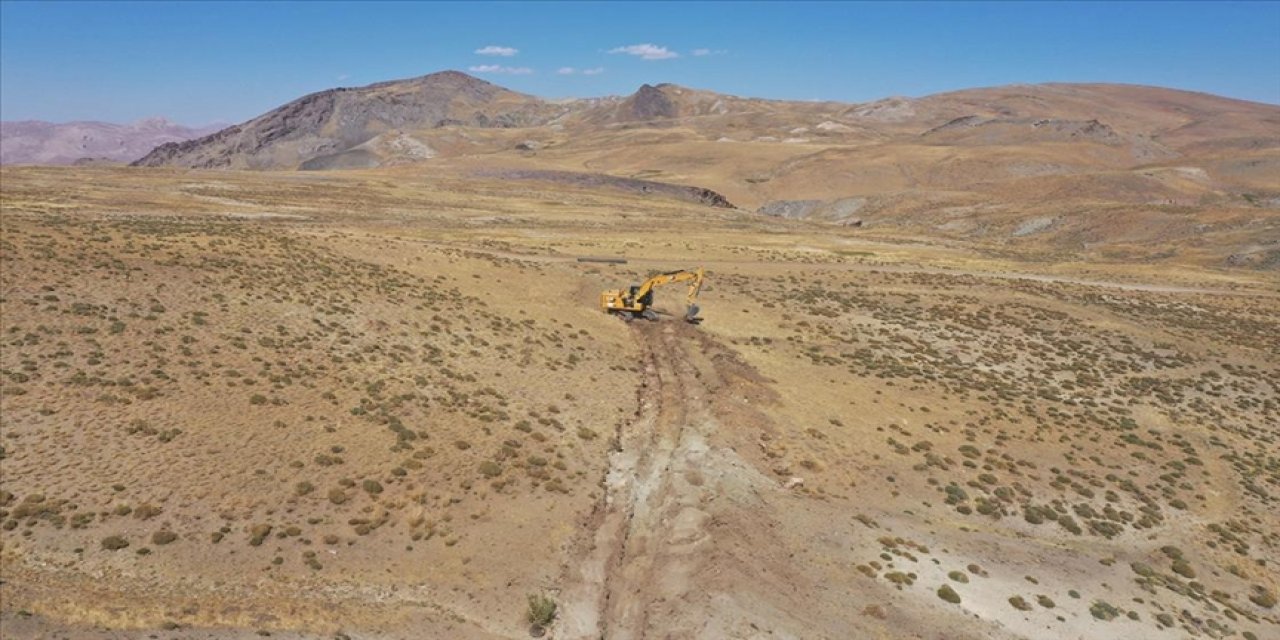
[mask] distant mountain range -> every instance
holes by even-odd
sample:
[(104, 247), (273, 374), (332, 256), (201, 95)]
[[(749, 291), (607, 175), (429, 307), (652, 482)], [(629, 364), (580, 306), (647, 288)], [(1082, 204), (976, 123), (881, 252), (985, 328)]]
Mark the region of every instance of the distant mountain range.
[(402, 167), (383, 174), (405, 179), (452, 174), (490, 179), (549, 182), (566, 189), (613, 189), (757, 211), (765, 215), (859, 225), (891, 224), (924, 232), (1019, 241), (1052, 238), (1057, 245), (1084, 247), (1212, 240), (1235, 266), (1274, 252), (1274, 243), (1260, 241), (1280, 207), (1280, 106), (1159, 87), (1110, 84), (1035, 84), (970, 89), (916, 98), (892, 97), (860, 104), (747, 98), (669, 84), (645, 85), (629, 96), (550, 100), (515, 92), (460, 72), (446, 71), (415, 78), (312, 93), (247, 121), (212, 132), (152, 120), (131, 125), (4, 123), (4, 162), (66, 163), (93, 156), (133, 161), (134, 166), (267, 170), (361, 170)]
[(189, 127), (173, 123), (163, 118), (150, 118), (127, 124), (119, 124), (91, 121), (56, 123), (41, 121), (12, 121), (0, 122), (0, 164), (33, 164), (56, 165), (97, 162), (130, 163), (142, 157), (159, 145), (201, 137), (226, 127), (221, 124), (199, 127)]
[[(1091, 155), (1109, 167), (1135, 165), (1221, 149), (1280, 148), (1280, 107), (1176, 90), (1128, 85), (1076, 84), (1019, 85), (959, 91), (914, 99), (897, 97), (861, 104), (769, 100), (737, 97), (668, 84), (644, 85), (631, 96), (553, 101), (518, 93), (459, 72), (445, 71), (416, 78), (375, 84), (364, 87), (332, 89), (308, 95), (253, 119), (206, 136), (164, 143), (134, 164), (212, 168), (301, 169), (365, 168), (416, 161), (439, 156), (462, 156), (497, 151), (493, 141), (506, 138), (500, 131), (519, 129), (534, 138), (532, 146), (575, 144), (607, 132), (662, 129), (683, 140), (826, 146), (829, 151), (889, 143), (931, 146), (988, 147), (1085, 144), (1097, 147)], [(1041, 157), (1043, 167), (1061, 163)]]

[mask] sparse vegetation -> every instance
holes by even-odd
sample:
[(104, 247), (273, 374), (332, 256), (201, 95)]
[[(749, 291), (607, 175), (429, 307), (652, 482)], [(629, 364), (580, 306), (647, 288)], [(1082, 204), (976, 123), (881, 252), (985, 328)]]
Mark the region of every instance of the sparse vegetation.
[[(4, 167), (0, 392), (5, 415), (0, 523), (6, 553), (54, 558), (69, 582), (135, 565), (156, 571), (156, 592), (172, 587), (167, 563), (216, 562), (229, 595), (261, 580), (338, 589), (369, 583), (434, 587), (441, 572), (465, 573), (478, 598), (552, 575), (591, 552), (565, 535), (619, 503), (610, 463), (658, 454), (652, 528), (686, 528), (721, 552), (719, 526), (755, 541), (791, 532), (770, 524), (803, 508), (802, 522), (832, 522), (799, 571), (850, 561), (849, 583), (901, 589), (897, 600), (851, 609), (851, 620), (898, 620), (900, 602), (929, 593), (1001, 620), (1032, 621), (1051, 637), (1082, 612), (1120, 627), (1229, 637), (1263, 625), (1277, 603), (1266, 576), (1274, 567), (1275, 425), (1280, 418), (1280, 343), (1269, 272), (1198, 271), (1189, 261), (1212, 255), (1212, 228), (1197, 252), (1135, 266), (1096, 247), (1027, 254), (1017, 244), (914, 234), (906, 245), (885, 223), (857, 231), (767, 221), (748, 211), (720, 211), (690, 226), (684, 205), (519, 187), (442, 174), (425, 181), (377, 174), (93, 171), (74, 181), (49, 169)], [(588, 253), (678, 261), (701, 255), (717, 268), (706, 290), (706, 325), (614, 323), (572, 300), (647, 275), (651, 265), (584, 266), (563, 258)], [(1061, 579), (1050, 562), (1031, 570), (1019, 559), (1028, 535), (1047, 548), (1082, 549), (1094, 578)], [(671, 509), (674, 490), (693, 507), (706, 496), (760, 502), (751, 513)], [(1029, 591), (996, 608), (980, 606), (984, 590), (1015, 581)], [(529, 623), (554, 622), (557, 603), (542, 594), (529, 599)], [(184, 624), (220, 614), (174, 607), (163, 610)], [(659, 222), (641, 245), (622, 240), (641, 222)], [(318, 621), (330, 616), (287, 601)], [(699, 457), (691, 470), (682, 458), (691, 447)], [(661, 291), (664, 312), (680, 297)], [(248, 615), (263, 612), (228, 595)], [(308, 217), (252, 219), (265, 213)]]

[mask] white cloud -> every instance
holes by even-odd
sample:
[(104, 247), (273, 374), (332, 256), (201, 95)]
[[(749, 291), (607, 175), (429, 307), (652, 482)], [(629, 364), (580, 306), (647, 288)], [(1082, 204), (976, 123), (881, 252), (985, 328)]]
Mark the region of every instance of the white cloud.
[(475, 50), (475, 53), (481, 55), (509, 57), (514, 56), (519, 52), (516, 48), (493, 45), (489, 45), (482, 48)]
[(339, 81), (344, 81), (350, 78), (350, 75), (347, 73), (340, 73), (337, 77), (338, 82)]
[(476, 73), (511, 74), (512, 75), (526, 75), (534, 73), (532, 69), (527, 67), (509, 67), (497, 65), (476, 65), (469, 67), (469, 71)]
[(611, 54), (624, 54), (636, 56), (646, 60), (657, 60), (675, 58), (680, 56), (675, 52), (663, 46), (646, 43), (641, 44), (617, 47), (608, 51)]
[(572, 67), (560, 67), (556, 73), (560, 75), (584, 75), (589, 76), (602, 74), (604, 71), (604, 67), (599, 67), (580, 69)]
[(727, 53), (727, 50), (714, 50), (706, 48), (693, 49), (691, 53), (694, 56), (722, 55)]

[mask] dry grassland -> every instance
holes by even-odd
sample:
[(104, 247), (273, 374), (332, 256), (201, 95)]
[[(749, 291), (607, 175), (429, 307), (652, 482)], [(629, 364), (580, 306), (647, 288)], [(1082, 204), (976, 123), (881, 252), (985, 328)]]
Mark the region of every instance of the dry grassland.
[[(335, 174), (4, 168), (0, 296), (0, 540), (3, 544), (0, 622), (12, 637), (528, 637), (528, 595), (556, 601), (555, 638), (640, 637), (1268, 638), (1280, 633), (1280, 444), (1280, 280), (1271, 272), (1072, 258), (1028, 260), (1029, 246), (922, 238), (891, 226), (852, 230), (624, 193), (398, 169)], [(597, 293), (659, 271), (703, 265), (709, 270), (702, 326), (678, 323), (680, 291), (659, 291), (660, 323), (626, 324), (598, 312)], [(578, 255), (626, 255), (627, 265), (576, 263)]]

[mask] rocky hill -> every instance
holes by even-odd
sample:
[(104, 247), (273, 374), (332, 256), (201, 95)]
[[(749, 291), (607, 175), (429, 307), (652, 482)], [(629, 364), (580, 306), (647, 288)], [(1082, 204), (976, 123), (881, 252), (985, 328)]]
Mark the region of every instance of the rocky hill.
[[(568, 108), (511, 91), (458, 72), (447, 71), (407, 80), (380, 83), (358, 88), (337, 88), (308, 95), (249, 121), (195, 140), (161, 145), (134, 164), (141, 166), (176, 166), (216, 168), (353, 168), (379, 165), (378, 155), (360, 146), (387, 132), (456, 126), (486, 128), (520, 127), (541, 124)], [(430, 151), (411, 144), (403, 152), (429, 158)]]
[(172, 142), (179, 142), (203, 136), (217, 130), (220, 126), (189, 127), (173, 123), (163, 118), (149, 118), (128, 124), (87, 121), (56, 123), (41, 121), (14, 121), (0, 122), (0, 164), (27, 164), (58, 165), (113, 162), (128, 163), (140, 158), (159, 145)]

